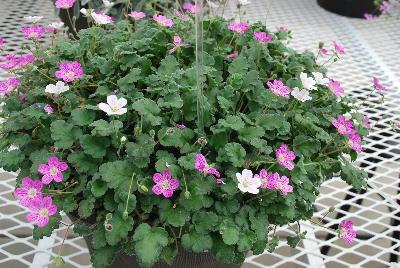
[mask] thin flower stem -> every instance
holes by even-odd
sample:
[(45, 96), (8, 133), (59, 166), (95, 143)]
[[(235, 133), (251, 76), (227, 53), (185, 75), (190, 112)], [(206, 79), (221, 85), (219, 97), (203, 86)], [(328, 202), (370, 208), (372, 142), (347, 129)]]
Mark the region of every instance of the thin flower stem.
[(79, 36), (79, 33), (77, 32), (75, 27), (75, 23), (72, 22), (71, 16), (69, 10), (70, 9), (66, 9), (69, 21), (72, 27), (73, 32), (78, 36)]
[(46, 74), (40, 70), (38, 69), (36, 69), (39, 73), (50, 80), (54, 82), (57, 82), (57, 80), (50, 77)]
[(128, 205), (130, 197), (131, 191), (133, 180), (136, 174), (134, 173), (132, 173), (132, 175), (129, 187), (127, 198), (125, 206), (124, 214), (128, 213)]
[(288, 227), (293, 230), (297, 235), (298, 233), (298, 231), (293, 228), (289, 223), (288, 226)]
[(184, 180), (185, 187), (186, 193), (188, 191), (186, 179), (185, 175), (182, 169), (182, 172)]
[(310, 222), (311, 223), (318, 226), (332, 231), (336, 232), (336, 230), (329, 227), (324, 226), (319, 224), (319, 223), (314, 221), (311, 219), (309, 220)]
[(58, 254), (56, 255), (60, 256), (61, 254), (62, 249), (65, 241), (69, 232), (69, 230), (72, 225), (68, 225), (67, 228), (67, 229), (64, 235), (62, 242), (58, 251)]

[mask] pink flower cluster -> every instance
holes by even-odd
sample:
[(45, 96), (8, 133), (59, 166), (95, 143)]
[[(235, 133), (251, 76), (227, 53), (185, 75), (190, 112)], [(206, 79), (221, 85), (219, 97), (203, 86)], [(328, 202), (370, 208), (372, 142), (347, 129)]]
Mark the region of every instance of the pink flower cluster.
[(292, 170), (295, 166), (293, 160), (295, 160), (296, 156), (295, 152), (289, 150), (287, 145), (286, 144), (282, 144), (275, 152), (276, 154), (276, 158), (279, 164), (284, 167), (289, 168), (287, 169)]
[(34, 223), (38, 225), (38, 227), (43, 227), (47, 225), (49, 221), (49, 217), (53, 215), (57, 212), (57, 208), (52, 202), (52, 197), (44, 197), (41, 191), (43, 186), (42, 182), (38, 180), (35, 181), (28, 177), (27, 177), (22, 180), (22, 188), (17, 188), (14, 194), (15, 198), (20, 201), (20, 204), (30, 209), (30, 211), (26, 217), (29, 222)]
[(253, 33), (255, 38), (261, 43), (267, 43), (271, 41), (273, 37), (273, 35), (265, 33), (266, 32), (256, 32), (256, 31)]
[(384, 1), (380, 4), (379, 9), (383, 15), (384, 14), (385, 14), (389, 12), (391, 7), (389, 1)]
[(154, 15), (153, 18), (153, 20), (157, 22), (158, 24), (166, 27), (171, 28), (174, 24), (173, 20), (166, 17), (167, 16), (159, 15)]
[(17, 79), (15, 78), (7, 78), (9, 79), (3, 82), (0, 82), (0, 95), (10, 94), (11, 92), (15, 90), (20, 83), (21, 82)]
[(55, 75), (58, 79), (59, 78), (63, 79), (64, 82), (72, 82), (77, 79), (82, 77), (84, 73), (80, 63), (76, 61), (72, 61), (74, 62), (67, 62), (61, 63), (59, 67), (61, 69), (57, 71), (56, 70)]
[(288, 193), (293, 192), (293, 187), (289, 184), (289, 180), (290, 179), (285, 176), (281, 176), (277, 173), (268, 173), (265, 169), (261, 169), (259, 173), (254, 176), (260, 178), (261, 182), (261, 184), (260, 188), (264, 189), (277, 190), (281, 192), (285, 197)]
[(345, 53), (345, 48), (341, 45), (339, 44), (335, 41), (333, 41), (333, 44), (335, 52), (340, 55), (344, 55)]
[(154, 185), (152, 189), (153, 193), (157, 195), (161, 195), (161, 194), (166, 198), (171, 198), (175, 189), (179, 188), (179, 182), (177, 179), (173, 178), (169, 170), (164, 170), (162, 174), (160, 173), (155, 173), (153, 176), (153, 180), (156, 184)]
[(56, 0), (55, 4), (56, 8), (63, 9), (67, 9), (72, 7), (76, 1), (77, 0)]
[(338, 118), (332, 120), (332, 124), (334, 125), (340, 135), (348, 135), (349, 137), (348, 145), (355, 151), (360, 154), (362, 150), (361, 142), (361, 138), (353, 127), (353, 122), (350, 120), (345, 120), (344, 116), (342, 115), (338, 115)]
[(184, 14), (183, 14), (179, 11), (175, 9), (174, 12), (174, 13), (179, 19), (183, 20), (187, 20), (188, 18), (188, 16)]
[(195, 4), (191, 3), (185, 3), (182, 7), (184, 10), (190, 13), (195, 14), (201, 11), (201, 8), (196, 6)]
[(284, 85), (282, 81), (278, 80), (273, 80), (272, 82), (270, 81), (267, 82), (267, 85), (269, 88), (275, 95), (280, 96), (285, 98), (289, 98), (290, 92), (291, 92), (290, 88)]
[(29, 55), (17, 57), (16, 54), (8, 54), (0, 58), (0, 68), (3, 69), (8, 70), (16, 68), (22, 68), (26, 66), (27, 64), (32, 63), (35, 59), (36, 58), (32, 55)]
[(220, 179), (220, 172), (218, 171), (214, 168), (208, 165), (208, 164), (204, 155), (200, 154), (197, 154), (195, 158), (195, 163), (194, 165), (196, 169), (197, 170), (202, 173), (209, 175), (211, 174), (218, 178), (217, 179), (216, 182), (219, 184), (224, 183), (222, 179)]
[(346, 243), (351, 244), (356, 237), (356, 232), (353, 228), (353, 222), (349, 220), (343, 220), (340, 224), (338, 229), (338, 233), (339, 237), (340, 238), (346, 242)]
[(336, 97), (339, 97), (343, 95), (344, 94), (344, 90), (341, 86), (339, 82), (332, 80), (331, 79), (328, 83), (328, 88), (333, 92)]
[(229, 29), (234, 32), (236, 32), (242, 35), (243, 34), (247, 31), (248, 31), (250, 27), (245, 23), (243, 22), (236, 22), (232, 21), (229, 25)]
[(48, 31), (47, 29), (38, 25), (30, 25), (32, 26), (24, 27), (21, 30), (23, 34), (26, 39), (37, 40), (44, 36)]

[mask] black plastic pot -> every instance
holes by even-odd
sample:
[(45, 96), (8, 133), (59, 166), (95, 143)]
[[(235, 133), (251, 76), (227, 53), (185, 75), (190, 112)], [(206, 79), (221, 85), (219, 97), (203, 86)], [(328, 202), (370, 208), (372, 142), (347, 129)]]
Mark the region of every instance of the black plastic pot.
[[(163, 262), (159, 262), (155, 264), (152, 268), (238, 268), (241, 266), (234, 264), (225, 264), (217, 262), (211, 253), (194, 253), (180, 250), (176, 257), (174, 262), (171, 266)], [(116, 256), (113, 263), (107, 268), (141, 268), (138, 264), (135, 256), (130, 256), (121, 253)], [(92, 254), (93, 250), (91, 242), (91, 236), (84, 237), (87, 244), (90, 254)]]
[(374, 4), (374, 0), (317, 0), (318, 4), (325, 9), (331, 12), (348, 17), (363, 18), (365, 13), (376, 13), (376, 8)]
[[(61, 9), (59, 15), (60, 18), (64, 24), (64, 25), (68, 27), (68, 32), (72, 34), (74, 33), (72, 29), (73, 29), (73, 26), (71, 25), (72, 17), (74, 13), (74, 9), (72, 8), (71, 8), (67, 11), (69, 11), (69, 14), (71, 14), (71, 22), (69, 18), (68, 19), (68, 14), (66, 10), (65, 9)], [(76, 19), (75, 24), (76, 29), (79, 33), (79, 30), (88, 28), (89, 27), (87, 19), (83, 16), (82, 15), (78, 18)]]

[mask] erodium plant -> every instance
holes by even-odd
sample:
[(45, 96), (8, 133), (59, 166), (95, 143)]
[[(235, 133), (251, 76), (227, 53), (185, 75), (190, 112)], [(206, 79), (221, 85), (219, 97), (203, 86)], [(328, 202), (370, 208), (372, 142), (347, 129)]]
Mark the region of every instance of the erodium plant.
[[(310, 52), (298, 52), (286, 46), (288, 31), (282, 28), (274, 33), (260, 23), (250, 25), (214, 17), (204, 21), (204, 65), (202, 69), (204, 131), (197, 127), (197, 95), (193, 16), (197, 8), (187, 6), (186, 13), (158, 14), (153, 17), (132, 12), (125, 20), (117, 22), (105, 17), (107, 24), (98, 23), (88, 29), (80, 31), (77, 39), (67, 39), (61, 30), (42, 26), (23, 28), (23, 34), (34, 43), (29, 56), (3, 55), (0, 67), (8, 70), (13, 77), (0, 83), (0, 90), (5, 102), (0, 116), (6, 120), (1, 126), (0, 165), (7, 170), (19, 172), (15, 197), (30, 210), (28, 220), (36, 224), (33, 235), (35, 239), (50, 235), (59, 226), (61, 210), (74, 217), (74, 231), (80, 235), (92, 235), (94, 252), (92, 262), (95, 267), (106, 267), (119, 252), (136, 255), (141, 265), (148, 268), (159, 259), (171, 263), (179, 248), (195, 252), (210, 251), (220, 262), (241, 263), (249, 250), (258, 255), (266, 249), (273, 251), (278, 241), (277, 234), (267, 235), (278, 226), (310, 219), (313, 214), (313, 205), (322, 183), (337, 175), (356, 189), (366, 188), (366, 173), (352, 164), (362, 150), (363, 138), (371, 126), (369, 120), (355, 110), (340, 83), (326, 77), (326, 66), (345, 54), (344, 47), (335, 42), (329, 46), (321, 45), (317, 56)], [(338, 236), (351, 243), (355, 236), (352, 224), (347, 221), (340, 225)], [(287, 240), (293, 248), (304, 236), (304, 232), (298, 231)], [(53, 36), (51, 45), (42, 45), (38, 40), (45, 36)], [(382, 86), (377, 79), (372, 94), (381, 93)], [(90, 10), (85, 14), (101, 14)], [(70, 1), (58, 1), (66, 5)]]

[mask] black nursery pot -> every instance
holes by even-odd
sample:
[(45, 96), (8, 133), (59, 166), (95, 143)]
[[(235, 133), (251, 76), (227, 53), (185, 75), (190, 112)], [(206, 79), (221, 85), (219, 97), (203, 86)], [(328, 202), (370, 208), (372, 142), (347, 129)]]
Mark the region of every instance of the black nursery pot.
[(317, 0), (318, 4), (325, 9), (331, 12), (348, 17), (363, 18), (365, 13), (376, 13), (376, 8), (374, 4), (374, 0)]
[[(180, 250), (176, 257), (174, 262), (171, 266), (163, 262), (158, 262), (151, 267), (153, 268), (240, 268), (240, 266), (235, 264), (225, 264), (217, 262), (211, 253), (196, 253)], [(135, 256), (130, 256), (124, 253), (120, 253), (115, 257), (114, 262), (107, 268), (141, 268), (138, 263)], [(84, 238), (87, 244), (90, 254), (92, 254), (93, 250), (91, 240), (92, 240), (91, 236), (85, 236)]]
[[(73, 7), (68, 10), (70, 15), (71, 15), (71, 21), (69, 20), (67, 11), (64, 9), (60, 9), (59, 17), (64, 24), (64, 25), (68, 27), (68, 32), (72, 34), (74, 34), (73, 27), (71, 23), (73, 14), (74, 14), (74, 9)], [(79, 30), (88, 28), (89, 26), (87, 19), (87, 18), (81, 15), (80, 17), (76, 19), (75, 24), (76, 29), (79, 33)]]

